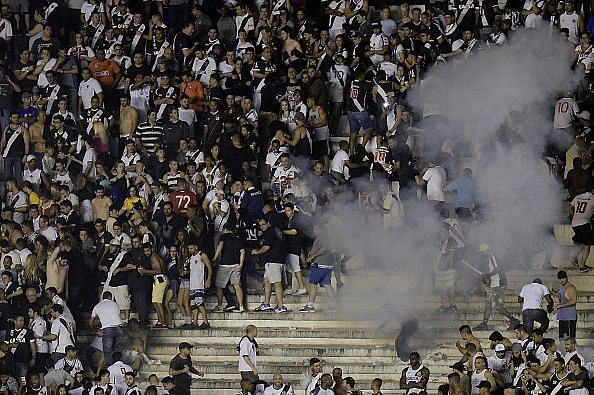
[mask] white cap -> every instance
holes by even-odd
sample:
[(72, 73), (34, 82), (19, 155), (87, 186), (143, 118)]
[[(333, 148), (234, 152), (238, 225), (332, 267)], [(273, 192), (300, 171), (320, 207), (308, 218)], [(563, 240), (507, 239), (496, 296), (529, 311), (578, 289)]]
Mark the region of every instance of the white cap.
[(498, 352), (505, 351), (505, 346), (502, 344), (497, 344), (495, 347), (495, 352)]

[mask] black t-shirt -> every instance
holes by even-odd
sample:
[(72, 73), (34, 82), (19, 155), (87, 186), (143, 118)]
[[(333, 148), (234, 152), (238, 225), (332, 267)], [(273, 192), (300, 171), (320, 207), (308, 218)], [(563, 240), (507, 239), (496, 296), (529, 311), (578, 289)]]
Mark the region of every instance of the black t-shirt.
[(583, 383), (582, 387), (580, 388), (589, 388), (590, 384), (590, 382), (588, 372), (585, 368), (582, 367), (580, 373), (576, 375), (575, 373), (570, 372), (567, 377), (567, 380), (572, 381), (582, 381)]
[(282, 232), (279, 228), (271, 227), (266, 230), (262, 236), (261, 241), (261, 245), (265, 245), (270, 247), (269, 251), (261, 255), (265, 262), (270, 263), (284, 263), (286, 258), (287, 252), (287, 247), (282, 235)]
[(227, 165), (231, 174), (235, 179), (239, 178), (242, 173), (242, 163), (245, 161), (251, 162), (255, 160), (254, 153), (248, 146), (236, 147), (232, 145), (225, 151), (224, 160), (225, 164)]
[(352, 112), (362, 112), (366, 111), (369, 107), (371, 99), (371, 85), (368, 81), (352, 80), (347, 85), (347, 97), (346, 110)]
[(136, 74), (141, 74), (145, 77), (149, 75), (150, 75), (150, 69), (147, 65), (143, 64), (141, 66), (137, 66), (133, 63), (126, 71), (126, 75), (133, 83), (135, 78)]
[[(174, 383), (182, 390), (189, 391), (191, 384), (191, 376), (187, 373), (183, 373), (181, 374), (173, 376)], [(170, 364), (170, 368), (174, 370), (181, 370), (186, 366), (190, 368), (192, 367), (192, 361), (190, 356), (186, 359), (181, 358), (179, 354), (171, 360)]]
[[(127, 272), (120, 272), (115, 275), (112, 275), (109, 285), (112, 287), (116, 287), (124, 285), (128, 285), (129, 276)], [(118, 268), (124, 268), (127, 264), (131, 262), (129, 258), (129, 254), (125, 254), (118, 266)], [(113, 262), (117, 255), (113, 256), (114, 255), (108, 255), (105, 259), (105, 264), (110, 268)]]
[(30, 344), (33, 340), (33, 335), (32, 331), (26, 328), (22, 328), (18, 330), (14, 329), (9, 331), (7, 338), (9, 343), (13, 342), (18, 344), (16, 348), (13, 352), (15, 362), (28, 362), (31, 357), (31, 349)]
[(240, 263), (240, 251), (244, 248), (243, 244), (239, 238), (231, 233), (225, 233), (220, 236), (219, 241), (224, 243), (221, 255), (220, 265), (227, 266), (236, 265)]
[(240, 221), (240, 236), (244, 246), (248, 249), (248, 253), (253, 249), (259, 249), (259, 243), (257, 235), (258, 229), (258, 225), (256, 221), (249, 218), (242, 217)]

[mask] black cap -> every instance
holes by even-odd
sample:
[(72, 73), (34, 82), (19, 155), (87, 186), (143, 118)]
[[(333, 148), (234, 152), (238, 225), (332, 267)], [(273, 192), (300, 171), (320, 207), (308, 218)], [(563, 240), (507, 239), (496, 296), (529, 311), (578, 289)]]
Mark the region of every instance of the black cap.
[(465, 369), (464, 364), (460, 362), (457, 362), (450, 366), (449, 367), (451, 368), (460, 371), (465, 371)]
[(379, 22), (373, 22), (371, 26), (373, 27), (371, 28), (381, 28), (381, 23)]
[(191, 343), (186, 342), (181, 342), (178, 347), (180, 350), (185, 349), (190, 349), (194, 347), (190, 344)]

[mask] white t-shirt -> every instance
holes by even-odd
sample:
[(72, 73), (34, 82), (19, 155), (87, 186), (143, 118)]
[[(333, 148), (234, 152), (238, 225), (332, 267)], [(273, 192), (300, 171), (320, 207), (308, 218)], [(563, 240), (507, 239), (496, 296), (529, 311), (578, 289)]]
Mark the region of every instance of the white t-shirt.
[(51, 342), (51, 352), (63, 353), (64, 355), (66, 346), (73, 345), (70, 333), (68, 328), (62, 322), (63, 319), (65, 323), (66, 321), (65, 316), (61, 316), (53, 320), (51, 328), (50, 333), (58, 337)]
[(191, 109), (184, 109), (182, 106), (178, 107), (179, 119), (186, 122), (189, 126), (191, 131), (193, 129), (193, 125), (197, 122), (197, 116), (195, 110)]
[(576, 196), (571, 202), (570, 205), (574, 208), (574, 212), (571, 224), (572, 227), (574, 227), (586, 224), (590, 222), (590, 219), (594, 213), (594, 195), (590, 192), (586, 192)]
[(105, 299), (100, 302), (93, 308), (91, 316), (96, 317), (100, 320), (101, 324), (101, 329), (113, 327), (118, 327), (122, 326), (122, 321), (120, 317), (120, 308), (115, 301), (107, 299)]
[[(36, 319), (30, 322), (29, 327), (35, 335), (42, 336), (46, 334), (47, 324), (45, 320), (41, 317), (37, 317)], [(49, 353), (49, 346), (48, 342), (42, 339), (35, 339), (37, 353)]]
[(440, 201), (442, 202), (445, 201), (445, 194), (443, 190), (446, 185), (446, 173), (444, 169), (439, 166), (435, 166), (428, 169), (423, 176), (422, 179), (427, 182), (427, 197), (429, 200)]
[(531, 283), (523, 286), (519, 296), (524, 299), (523, 304), (522, 310), (531, 309), (542, 309), (542, 301), (545, 296), (550, 294), (549, 289), (545, 285), (536, 283)]
[(119, 394), (125, 393), (127, 388), (125, 381), (125, 373), (133, 371), (133, 370), (130, 366), (126, 364), (121, 361), (117, 361), (107, 368), (110, 374), (110, 382), (117, 390)]
[[(274, 389), (272, 385), (271, 385), (265, 389), (264, 394), (265, 395), (280, 395), (282, 394), (285, 387), (285, 386), (284, 382), (280, 389)], [(286, 390), (285, 395), (294, 395), (294, 391), (293, 391), (292, 387), (289, 387), (287, 391)]]
[(331, 162), (331, 170), (341, 174), (343, 174), (344, 166), (345, 166), (345, 162), (349, 160), (349, 156), (348, 153), (343, 150), (338, 150), (340, 151), (337, 151)]
[(570, 127), (578, 112), (579, 112), (579, 108), (576, 102), (573, 98), (561, 98), (556, 102), (555, 107), (554, 117), (553, 124), (554, 129), (564, 129)]
[(57, 231), (54, 227), (50, 226), (45, 230), (39, 229), (38, 233), (43, 236), (51, 243), (52, 243), (57, 239), (58, 235)]
[(100, 84), (97, 80), (93, 78), (88, 78), (90, 79), (86, 81), (82, 80), (80, 83), (78, 91), (78, 95), (82, 100), (83, 108), (87, 109), (91, 107), (91, 98), (98, 93), (102, 93), (102, 89)]
[(241, 340), (239, 346), (240, 347), (239, 354), (239, 359), (238, 370), (241, 372), (251, 372), (252, 368), (244, 361), (244, 356), (248, 356), (253, 365), (257, 367), (257, 360), (256, 349), (255, 345), (251, 342), (247, 336), (244, 336)]
[(91, 149), (87, 149), (83, 158), (83, 163), (82, 167), (84, 171), (89, 163), (93, 163), (87, 176), (89, 179), (94, 180), (96, 177), (96, 167), (94, 164), (96, 160), (96, 154), (94, 148), (89, 148)]

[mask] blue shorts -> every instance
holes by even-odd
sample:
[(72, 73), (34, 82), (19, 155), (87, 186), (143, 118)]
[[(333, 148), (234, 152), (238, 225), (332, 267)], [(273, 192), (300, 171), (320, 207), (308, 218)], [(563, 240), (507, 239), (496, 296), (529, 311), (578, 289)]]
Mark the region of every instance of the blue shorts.
[(180, 279), (179, 288), (190, 288), (190, 280), (188, 279)]
[(316, 285), (320, 285), (322, 288), (326, 285), (330, 285), (331, 281), (332, 269), (319, 268), (319, 267), (312, 265), (310, 270), (309, 277), (309, 284)]
[[(169, 288), (172, 292), (175, 298), (176, 297), (177, 297), (179, 289), (179, 283), (177, 279), (173, 280), (170, 279), (169, 286)], [(188, 283), (188, 287), (189, 289), (189, 285)]]
[(349, 122), (350, 130), (350, 134), (355, 135), (359, 134), (361, 127), (365, 131), (372, 129), (372, 124), (371, 119), (368, 112), (355, 112), (347, 111), (347, 117)]

